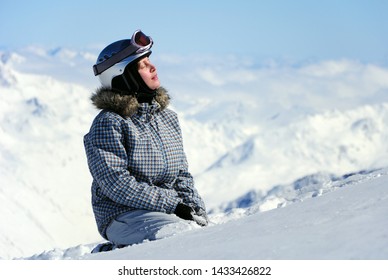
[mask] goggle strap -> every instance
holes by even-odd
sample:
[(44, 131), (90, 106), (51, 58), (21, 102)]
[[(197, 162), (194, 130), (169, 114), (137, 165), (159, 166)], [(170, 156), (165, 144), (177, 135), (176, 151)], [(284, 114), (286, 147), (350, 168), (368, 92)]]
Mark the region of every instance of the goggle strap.
[(130, 45), (126, 47), (126, 48), (100, 63), (93, 66), (94, 75), (96, 76), (100, 74), (104, 71), (112, 66), (117, 63), (134, 53), (139, 49), (135, 46), (131, 44)]

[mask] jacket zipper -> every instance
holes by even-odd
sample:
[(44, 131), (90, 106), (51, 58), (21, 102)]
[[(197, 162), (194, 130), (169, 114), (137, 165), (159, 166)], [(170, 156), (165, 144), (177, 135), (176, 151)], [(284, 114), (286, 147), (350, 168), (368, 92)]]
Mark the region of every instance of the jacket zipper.
[(162, 178), (164, 178), (166, 176), (167, 172), (167, 156), (166, 151), (164, 147), (162, 139), (158, 132), (158, 129), (154, 127), (152, 120), (149, 123), (150, 130), (151, 130), (157, 140), (157, 143), (162, 154), (163, 163), (164, 163), (162, 174)]

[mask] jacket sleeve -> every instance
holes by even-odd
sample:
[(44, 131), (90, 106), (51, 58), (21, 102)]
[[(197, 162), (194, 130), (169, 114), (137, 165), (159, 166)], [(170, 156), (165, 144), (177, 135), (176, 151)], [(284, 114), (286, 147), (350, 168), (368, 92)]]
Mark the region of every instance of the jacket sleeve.
[[(177, 179), (176, 183), (175, 188), (180, 198), (182, 198), (183, 202), (191, 206), (195, 209), (200, 208), (206, 211), (206, 208), (203, 200), (196, 189), (194, 184), (194, 180), (192, 175), (188, 169), (188, 164), (185, 152), (183, 150), (182, 154), (181, 165), (179, 173)], [(176, 118), (177, 126), (178, 131), (183, 144), (182, 134), (178, 118)]]
[(85, 138), (85, 145), (89, 168), (93, 178), (98, 183), (101, 193), (113, 201), (120, 204), (136, 209), (141, 209), (169, 213), (173, 213), (178, 203), (182, 200), (174, 189), (163, 189), (143, 182), (139, 182), (130, 174), (127, 164), (127, 155), (124, 144), (124, 140), (122, 128), (119, 119), (104, 117), (95, 121), (89, 133)]
[(182, 198), (183, 202), (191, 206), (197, 211), (198, 207), (206, 211), (206, 208), (204, 202), (198, 192), (194, 185), (194, 181), (192, 175), (188, 170), (188, 166), (187, 161), (185, 155), (182, 161), (182, 167), (180, 171), (177, 179), (175, 188), (180, 198)]

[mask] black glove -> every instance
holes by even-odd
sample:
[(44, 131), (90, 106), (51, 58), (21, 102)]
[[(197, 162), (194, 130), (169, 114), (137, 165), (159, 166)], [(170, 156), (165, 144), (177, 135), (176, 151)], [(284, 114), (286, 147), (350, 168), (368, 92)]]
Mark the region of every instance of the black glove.
[(176, 208), (174, 214), (175, 214), (180, 218), (187, 220), (193, 220), (193, 215), (195, 212), (193, 208), (185, 204), (179, 203)]
[(202, 226), (207, 226), (209, 222), (209, 220), (207, 214), (205, 210), (199, 207), (198, 206), (195, 210), (195, 214), (193, 216), (195, 222), (196, 220), (196, 223)]
[(176, 208), (174, 213), (179, 217), (186, 220), (191, 220), (195, 221), (198, 225), (202, 226), (206, 226), (208, 223), (208, 219), (206, 213), (203, 209), (199, 208), (198, 207), (197, 211), (195, 210), (191, 207), (185, 204), (179, 203)]

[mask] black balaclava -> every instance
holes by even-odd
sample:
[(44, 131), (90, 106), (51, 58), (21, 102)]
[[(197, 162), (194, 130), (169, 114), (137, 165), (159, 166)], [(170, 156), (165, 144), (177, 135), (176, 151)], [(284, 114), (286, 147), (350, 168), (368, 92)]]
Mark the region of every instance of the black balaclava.
[[(124, 94), (133, 94), (137, 99), (139, 103), (151, 103), (153, 99), (156, 95), (157, 90), (153, 90), (149, 88), (141, 77), (138, 71), (138, 66), (137, 64), (139, 60), (145, 57), (144, 55), (132, 62), (126, 66), (122, 75), (117, 76), (112, 79), (112, 88), (120, 91)], [(147, 54), (149, 55), (145, 55), (148, 56), (151, 54)]]
[(129, 77), (131, 87), (134, 92), (137, 99), (139, 103), (151, 103), (153, 99), (156, 95), (157, 89), (153, 90), (148, 87), (140, 75), (138, 70), (138, 66), (137, 64), (138, 60), (126, 67), (126, 72), (125, 74), (128, 79)]

